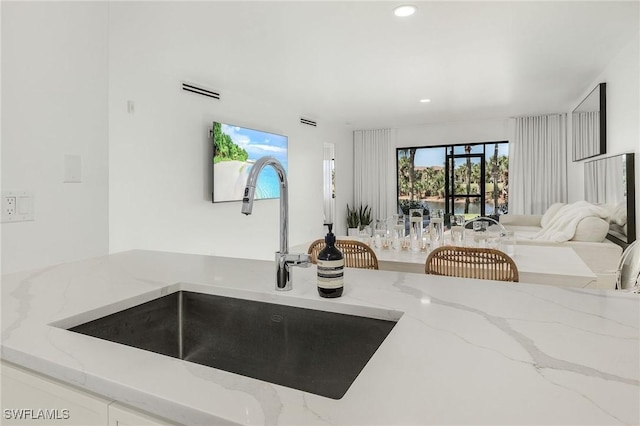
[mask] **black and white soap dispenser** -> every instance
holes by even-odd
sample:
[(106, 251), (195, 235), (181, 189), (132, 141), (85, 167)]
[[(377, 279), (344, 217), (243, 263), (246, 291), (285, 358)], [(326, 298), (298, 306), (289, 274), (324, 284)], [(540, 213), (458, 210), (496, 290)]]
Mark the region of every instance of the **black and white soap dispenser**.
[(336, 238), (332, 231), (332, 224), (327, 224), (328, 228), (328, 233), (325, 237), (325, 247), (321, 250), (317, 256), (317, 282), (318, 292), (321, 297), (330, 298), (340, 297), (342, 295), (344, 286), (344, 258), (342, 252), (335, 247)]

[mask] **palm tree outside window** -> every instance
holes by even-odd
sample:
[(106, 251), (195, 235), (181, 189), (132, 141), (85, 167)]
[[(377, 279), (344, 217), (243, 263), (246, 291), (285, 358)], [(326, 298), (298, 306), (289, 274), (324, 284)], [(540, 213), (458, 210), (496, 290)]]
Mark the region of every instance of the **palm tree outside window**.
[(468, 218), (484, 215), (496, 216), (508, 212), (508, 141), (483, 143), (397, 148), (397, 195), (398, 209), (406, 213), (410, 208), (443, 209), (448, 213), (463, 214)]

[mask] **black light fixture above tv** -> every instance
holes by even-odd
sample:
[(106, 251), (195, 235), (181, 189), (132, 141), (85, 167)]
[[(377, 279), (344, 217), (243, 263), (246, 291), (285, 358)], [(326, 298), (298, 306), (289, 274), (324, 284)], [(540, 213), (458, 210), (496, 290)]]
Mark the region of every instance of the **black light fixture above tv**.
[(606, 83), (600, 83), (591, 92), (572, 112), (572, 144), (573, 152), (572, 159), (574, 162), (601, 155), (606, 153)]

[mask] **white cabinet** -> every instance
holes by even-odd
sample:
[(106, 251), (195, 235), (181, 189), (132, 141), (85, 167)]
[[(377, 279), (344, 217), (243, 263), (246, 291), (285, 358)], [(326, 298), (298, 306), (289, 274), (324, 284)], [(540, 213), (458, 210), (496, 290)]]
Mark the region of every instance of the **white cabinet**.
[(1, 425), (40, 426), (46, 425), (83, 426), (166, 426), (175, 424), (168, 421), (134, 409), (119, 403), (41, 375), (37, 373), (3, 361), (0, 365), (1, 394), (0, 403), (2, 410), (2, 417), (0, 421)]
[(108, 405), (111, 401), (37, 374), (19, 367), (2, 362), (0, 370), (1, 388), (2, 425), (46, 425), (53, 424), (86, 426), (101, 425), (106, 425), (108, 421)]
[(148, 414), (135, 410), (117, 402), (115, 402), (109, 405), (109, 426), (165, 426), (176, 425), (173, 423), (169, 423), (162, 419), (157, 418)]

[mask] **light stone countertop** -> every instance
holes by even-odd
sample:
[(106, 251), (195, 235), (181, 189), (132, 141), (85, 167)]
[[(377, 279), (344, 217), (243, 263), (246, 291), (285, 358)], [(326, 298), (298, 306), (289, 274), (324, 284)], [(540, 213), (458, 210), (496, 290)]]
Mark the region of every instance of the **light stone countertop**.
[[(640, 297), (632, 294), (430, 276), (387, 271), (345, 270), (345, 296), (334, 300), (320, 299), (315, 288), (315, 267), (293, 270), (293, 291), (275, 293), (273, 262), (137, 250), (2, 277), (2, 354), (3, 359), (164, 417), (186, 424), (381, 425), (435, 424), (636, 425), (640, 423)], [(165, 293), (177, 285), (182, 288), (300, 306), (365, 314), (368, 307), (405, 313), (341, 400), (335, 400), (67, 331), (53, 325), (88, 319), (97, 310), (104, 314), (130, 306), (132, 298), (139, 303)]]

